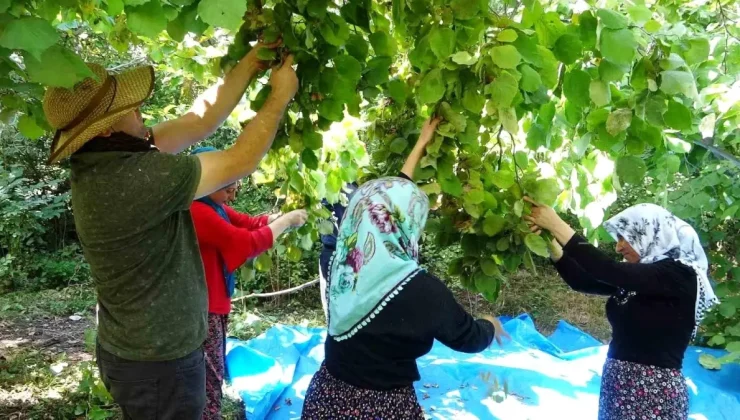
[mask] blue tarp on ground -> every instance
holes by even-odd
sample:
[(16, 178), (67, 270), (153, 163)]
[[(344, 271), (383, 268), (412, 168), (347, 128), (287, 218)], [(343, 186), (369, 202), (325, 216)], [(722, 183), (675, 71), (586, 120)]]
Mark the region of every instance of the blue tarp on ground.
[[(419, 399), (429, 419), (596, 419), (601, 372), (607, 348), (590, 336), (562, 320), (550, 338), (537, 332), (531, 318), (527, 315), (505, 321), (505, 327), (513, 339), (502, 348), (494, 347), (480, 354), (470, 355), (455, 352), (436, 342), (429, 354), (418, 360), (422, 380), (415, 384)], [(249, 419), (299, 419), (305, 393), (312, 376), (324, 358), (323, 342), (326, 334), (325, 330), (300, 327), (276, 326), (257, 338), (247, 341), (229, 340), (227, 344), (227, 364), (233, 385), (245, 403)], [(719, 356), (724, 353), (710, 349), (690, 347), (686, 353), (684, 369), (690, 393), (690, 418), (697, 420), (740, 420), (740, 365), (727, 365), (720, 371), (707, 371), (698, 364), (698, 356), (704, 352)], [(509, 394), (502, 402), (495, 402), (490, 394), (495, 377), (500, 384), (507, 383)]]

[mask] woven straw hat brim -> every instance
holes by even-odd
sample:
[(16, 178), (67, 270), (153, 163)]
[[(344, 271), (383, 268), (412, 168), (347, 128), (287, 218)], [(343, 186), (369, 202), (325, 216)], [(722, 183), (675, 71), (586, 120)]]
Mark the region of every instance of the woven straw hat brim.
[(141, 105), (152, 93), (154, 85), (154, 69), (149, 66), (132, 69), (123, 73), (108, 76), (115, 79), (112, 87), (102, 99), (99, 106), (77, 125), (67, 130), (57, 132), (58, 138), (52, 147), (49, 163), (56, 163), (70, 156), (86, 143), (108, 129), (119, 121), (125, 115)]

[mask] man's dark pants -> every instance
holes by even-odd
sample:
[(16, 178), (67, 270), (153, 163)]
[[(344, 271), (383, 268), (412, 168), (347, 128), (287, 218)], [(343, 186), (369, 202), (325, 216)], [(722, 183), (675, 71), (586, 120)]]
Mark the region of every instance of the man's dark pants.
[(138, 420), (148, 420), (152, 419), (163, 420), (196, 420), (201, 418), (206, 402), (205, 365), (203, 349), (200, 348), (188, 355), (175, 360), (158, 362), (132, 361), (120, 358), (106, 351), (97, 344), (97, 362), (102, 380), (116, 402), (121, 406), (125, 419)]

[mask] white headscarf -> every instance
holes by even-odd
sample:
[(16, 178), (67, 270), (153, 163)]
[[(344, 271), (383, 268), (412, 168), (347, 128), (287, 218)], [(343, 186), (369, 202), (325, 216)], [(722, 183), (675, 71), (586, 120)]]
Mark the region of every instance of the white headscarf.
[(719, 302), (712, 288), (707, 275), (708, 271), (708, 261), (696, 231), (687, 223), (660, 206), (652, 204), (638, 204), (621, 212), (604, 223), (606, 229), (615, 240), (621, 237), (631, 245), (641, 258), (640, 263), (653, 263), (667, 258), (678, 261), (691, 268), (696, 272), (697, 282), (697, 294), (695, 306), (695, 325), (692, 336), (696, 334), (697, 329), (709, 309)]

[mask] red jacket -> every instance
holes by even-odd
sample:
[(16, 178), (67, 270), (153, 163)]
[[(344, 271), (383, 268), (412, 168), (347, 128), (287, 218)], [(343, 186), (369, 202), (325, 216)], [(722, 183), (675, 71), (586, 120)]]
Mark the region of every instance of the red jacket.
[(229, 314), (231, 310), (231, 302), (227, 293), (222, 264), (225, 263), (229, 272), (236, 270), (248, 260), (261, 254), (273, 247), (273, 237), (271, 229), (267, 227), (268, 221), (268, 216), (254, 217), (236, 211), (225, 205), (223, 206), (231, 222), (229, 223), (220, 217), (215, 210), (206, 204), (194, 200), (191, 208), (191, 212), (197, 236), (206, 278), (209, 297), (209, 312), (222, 315)]

